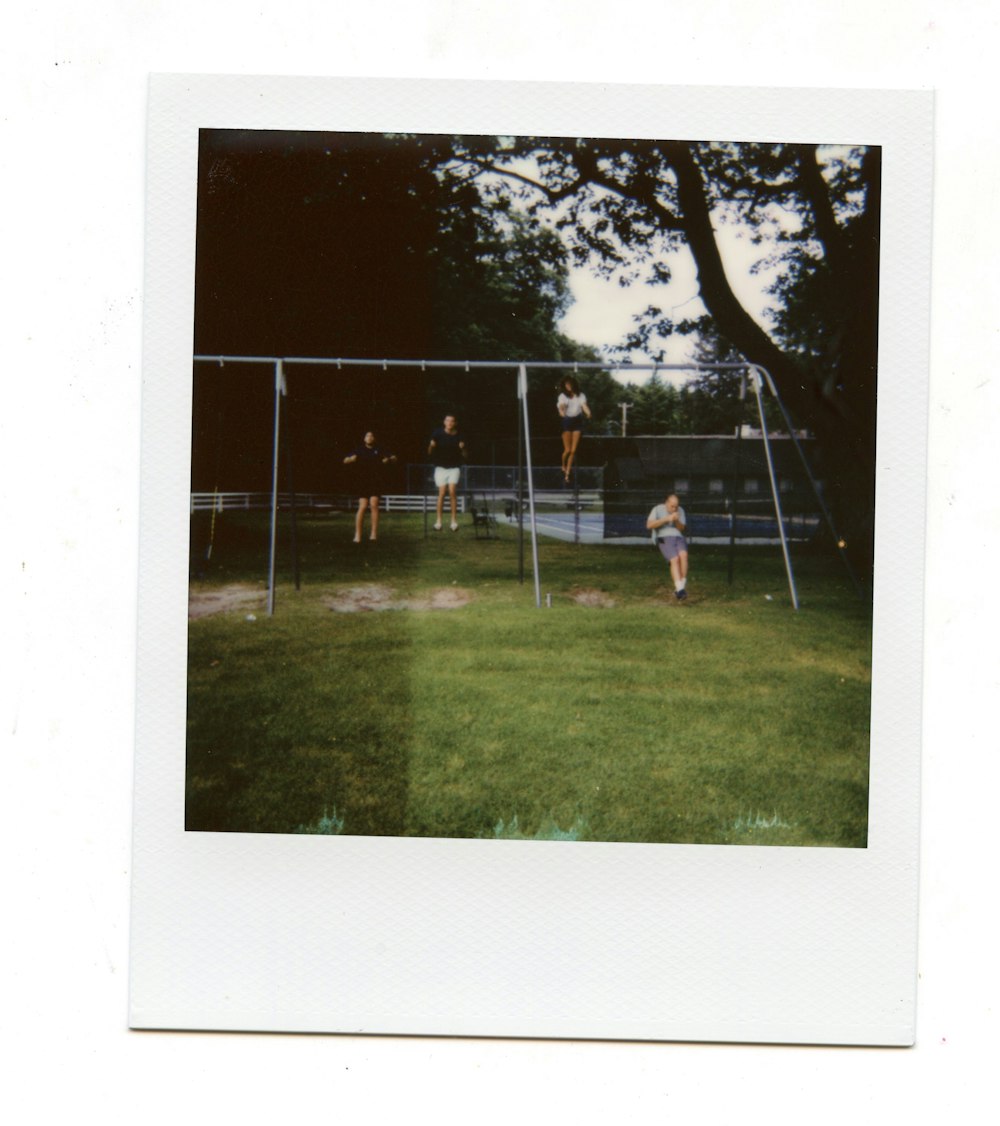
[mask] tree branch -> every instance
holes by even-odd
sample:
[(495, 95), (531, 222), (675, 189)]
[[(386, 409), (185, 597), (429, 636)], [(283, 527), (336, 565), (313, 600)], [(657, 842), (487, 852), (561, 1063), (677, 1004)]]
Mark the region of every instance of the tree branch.
[(553, 189), (543, 183), (526, 176), (511, 169), (502, 167), (489, 160), (485, 160), (481, 158), (471, 158), (472, 162), (479, 166), (479, 172), (475, 173), (472, 178), (488, 173), (492, 173), (515, 180), (540, 192), (553, 204), (560, 202), (579, 191), (583, 186), (583, 181), (579, 178), (562, 189)]
[(715, 237), (709, 205), (700, 170), (688, 144), (681, 142), (674, 142), (665, 147), (665, 154), (676, 174), (685, 232), (698, 274), (700, 294), (703, 302), (724, 336), (750, 361), (760, 363), (774, 374), (774, 369), (786, 370), (787, 362), (783, 354), (737, 300), (729, 283)]
[(473, 162), (480, 166), (480, 175), (489, 172), (517, 181), (542, 193), (550, 204), (557, 204), (576, 194), (589, 184), (607, 190), (623, 199), (630, 200), (648, 208), (661, 229), (668, 232), (684, 232), (684, 225), (678, 218), (670, 213), (656, 197), (654, 191), (630, 190), (613, 180), (600, 170), (594, 153), (578, 154), (574, 157), (577, 167), (577, 178), (563, 188), (555, 189), (511, 169), (500, 166), (488, 160), (474, 158)]
[(799, 168), (799, 183), (813, 214), (818, 238), (822, 244), (831, 271), (842, 277), (848, 270), (848, 253), (844, 233), (837, 221), (833, 209), (829, 190), (821, 172), (815, 147), (801, 145), (795, 147)]

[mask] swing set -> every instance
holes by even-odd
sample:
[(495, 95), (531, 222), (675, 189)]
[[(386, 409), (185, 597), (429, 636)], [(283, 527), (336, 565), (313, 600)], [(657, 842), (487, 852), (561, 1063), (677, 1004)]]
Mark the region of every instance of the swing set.
[[(748, 363), (644, 363), (608, 364), (599, 362), (402, 360), (324, 357), (285, 357), (195, 354), (195, 363), (262, 365), (272, 370), (274, 394), (267, 601), (267, 615), (275, 613), (275, 584), (281, 444), (282, 401), (289, 395), (288, 372), (294, 366), (323, 365), (341, 371), (347, 368), (415, 368), (425, 372), (431, 369), (461, 369), (468, 373), (478, 370), (505, 370), (516, 374), (516, 395), (519, 402), (517, 498), (519, 557), (519, 581), (525, 582), (525, 511), (527, 516), (536, 609), (542, 607), (536, 504), (528, 403), (528, 369), (578, 371), (590, 369), (609, 372), (728, 371), (741, 373), (740, 400), (745, 400), (748, 385), (755, 398), (774, 509), (792, 605), (798, 611), (799, 601), (791, 562), (763, 402), (765, 390), (774, 398), (805, 471), (818, 505), (859, 596), (862, 590), (797, 436), (793, 424), (769, 373), (759, 365)], [(730, 541), (730, 578), (735, 537), (735, 519)], [(292, 486), (293, 536), (295, 500)], [(298, 587), (298, 561), (296, 557), (296, 583)], [(737, 429), (738, 444), (743, 427)]]

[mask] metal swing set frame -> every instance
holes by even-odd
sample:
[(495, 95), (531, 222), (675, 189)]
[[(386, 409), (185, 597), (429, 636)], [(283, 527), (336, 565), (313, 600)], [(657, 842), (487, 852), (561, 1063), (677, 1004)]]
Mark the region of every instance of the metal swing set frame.
[[(270, 617), (275, 613), (275, 578), (278, 514), (281, 399), (288, 394), (288, 369), (297, 365), (322, 365), (342, 370), (347, 367), (372, 367), (387, 370), (391, 367), (463, 369), (470, 373), (476, 370), (512, 370), (516, 372), (516, 393), (520, 404), (518, 441), (524, 456), (524, 472), (519, 474), (518, 489), (527, 481), (527, 507), (531, 549), (535, 606), (541, 609), (542, 602), (526, 376), (529, 369), (578, 371), (590, 369), (609, 372), (742, 371), (740, 399), (744, 399), (748, 381), (755, 396), (772, 496), (792, 605), (798, 611), (799, 601), (788, 546), (763, 403), (764, 389), (773, 396), (805, 469), (821, 511), (856, 588), (860, 588), (831, 517), (770, 373), (759, 365), (748, 363), (618, 363), (547, 361), (459, 361), (351, 358), (333, 357), (285, 357), (194, 354), (194, 362), (223, 366), (227, 363), (270, 365), (274, 380), (273, 451), (268, 569), (267, 612)], [(524, 574), (524, 498), (518, 498), (521, 582)]]

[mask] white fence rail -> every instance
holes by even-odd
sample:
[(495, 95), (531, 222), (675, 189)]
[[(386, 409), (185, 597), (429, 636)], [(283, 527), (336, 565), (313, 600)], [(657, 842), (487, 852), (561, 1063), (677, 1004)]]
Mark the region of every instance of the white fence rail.
[[(190, 494), (190, 513), (214, 511), (218, 513), (270, 509), (272, 501), (271, 493), (267, 492), (198, 492)], [(344, 494), (327, 494), (303, 493), (294, 495), (294, 504), (297, 510), (327, 511), (334, 510), (354, 510), (358, 498)], [(383, 512), (420, 511), (433, 511), (436, 503), (436, 496), (388, 494), (380, 497), (380, 507)], [(292, 508), (293, 496), (289, 493), (278, 493), (278, 507), (286, 510)], [(465, 497), (460, 493), (457, 499), (459, 511), (465, 512)]]
[[(269, 492), (229, 492), (197, 492), (191, 494), (190, 505), (191, 513), (214, 510), (219, 513), (242, 510), (270, 509), (273, 495)], [(346, 498), (330, 494), (295, 494), (295, 503), (298, 508), (344, 507)], [(279, 493), (278, 498), (279, 507), (290, 507), (292, 502), (291, 493)]]
[[(263, 491), (255, 492), (228, 491), (224, 492), (195, 492), (190, 495), (190, 512), (228, 512), (270, 509), (272, 501), (271, 493)], [(347, 494), (298, 493), (294, 495), (285, 492), (278, 495), (278, 509), (289, 510), (293, 503), (299, 511), (354, 511), (358, 498)], [(547, 506), (588, 509), (601, 506), (601, 492), (592, 489), (575, 491), (568, 489), (535, 491), (536, 504)], [(382, 512), (435, 511), (436, 494), (383, 494), (379, 500)], [(472, 495), (484, 498), (493, 503), (516, 502), (516, 493), (510, 489), (478, 489), (472, 491)], [(461, 490), (457, 497), (459, 512), (467, 512), (467, 494)]]

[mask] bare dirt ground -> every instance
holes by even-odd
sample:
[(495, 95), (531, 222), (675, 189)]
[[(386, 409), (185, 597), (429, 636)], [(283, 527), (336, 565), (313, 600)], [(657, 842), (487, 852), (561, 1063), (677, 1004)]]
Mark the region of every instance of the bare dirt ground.
[(609, 608), (615, 606), (615, 601), (605, 592), (592, 588), (574, 588), (569, 593), (572, 599), (579, 604), (590, 607)]
[[(457, 609), (468, 604), (473, 598), (472, 591), (456, 586), (438, 588), (425, 597), (413, 599), (399, 598), (394, 588), (376, 584), (370, 584), (346, 588), (322, 599), (323, 604), (335, 612), (350, 613), (390, 610), (428, 611)], [(189, 594), (189, 619), (197, 619), (223, 612), (261, 612), (266, 606), (266, 593), (257, 588), (238, 584), (231, 584), (220, 588), (209, 590), (192, 590)]]
[[(422, 598), (400, 598), (392, 587), (378, 584), (367, 584), (346, 588), (322, 599), (322, 604), (334, 612), (350, 613), (397, 610), (425, 611), (457, 609), (473, 601), (473, 592), (457, 586), (439, 588)], [(266, 603), (266, 593), (255, 588), (238, 584), (231, 585), (208, 591), (191, 591), (189, 598), (189, 619), (196, 619), (222, 612), (262, 610)], [(613, 608), (617, 603), (606, 592), (593, 588), (575, 588), (569, 592), (570, 599), (581, 605), (598, 608)]]
[(201, 591), (192, 590), (189, 594), (189, 619), (196, 619), (222, 612), (238, 610), (254, 611), (266, 607), (266, 593), (256, 588), (239, 584), (231, 584), (217, 589)]
[(456, 609), (468, 604), (474, 597), (470, 591), (456, 586), (439, 588), (431, 592), (428, 597), (417, 599), (400, 599), (393, 588), (375, 584), (347, 588), (323, 600), (327, 607), (336, 612), (349, 613), (390, 610), (410, 610), (419, 611)]

